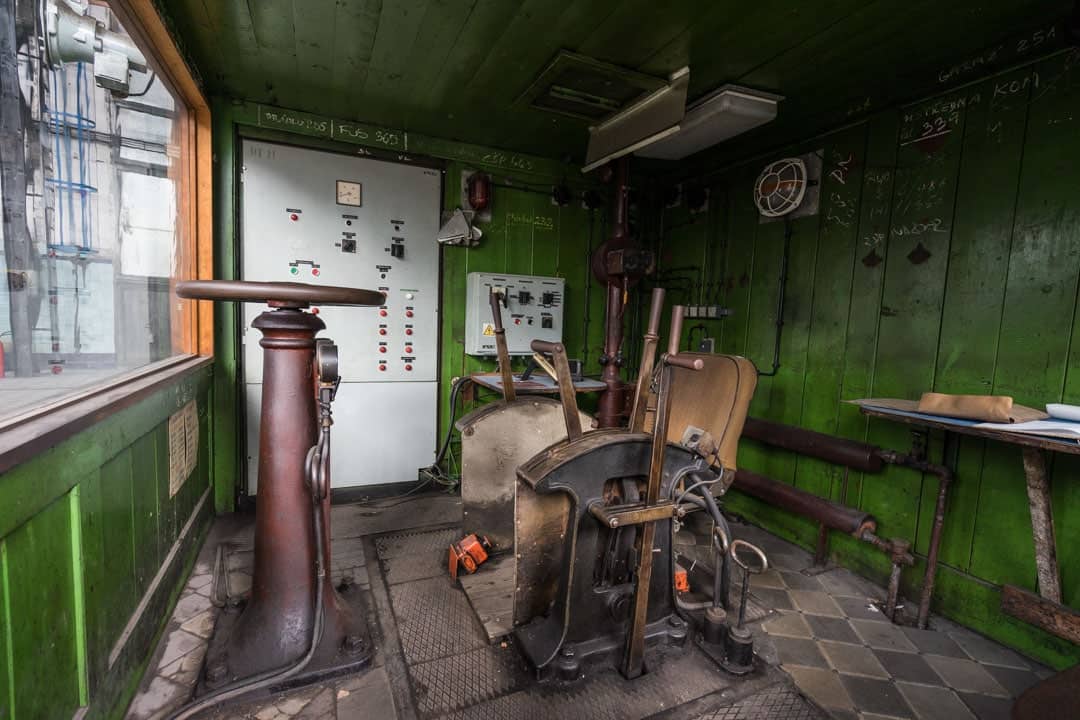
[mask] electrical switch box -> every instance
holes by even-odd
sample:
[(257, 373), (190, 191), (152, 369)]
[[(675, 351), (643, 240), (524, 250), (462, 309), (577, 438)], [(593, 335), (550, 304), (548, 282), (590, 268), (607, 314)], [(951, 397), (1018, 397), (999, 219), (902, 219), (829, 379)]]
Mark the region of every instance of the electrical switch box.
[(496, 356), (494, 324), (489, 297), (492, 287), (499, 291), (502, 299), (501, 314), (508, 348), (510, 355), (531, 355), (531, 341), (538, 339), (549, 342), (562, 342), (565, 288), (565, 278), (485, 273), (478, 272), (467, 275), (466, 324), (465, 350), (467, 354), (478, 356)]
[[(328, 328), (320, 333), (339, 345), (341, 383), (333, 409), (332, 487), (337, 488), (361, 485), (415, 482), (418, 468), (433, 463), (436, 440), (439, 288), (439, 247), (437, 243), (441, 189), (441, 172), (430, 168), (249, 140), (244, 140), (241, 182), (241, 273), (244, 280), (283, 281), (373, 289), (387, 293), (383, 307), (313, 307)], [(245, 381), (248, 492), (256, 490), (263, 361), (259, 332), (250, 325), (267, 307), (247, 302), (242, 307), (243, 376)]]

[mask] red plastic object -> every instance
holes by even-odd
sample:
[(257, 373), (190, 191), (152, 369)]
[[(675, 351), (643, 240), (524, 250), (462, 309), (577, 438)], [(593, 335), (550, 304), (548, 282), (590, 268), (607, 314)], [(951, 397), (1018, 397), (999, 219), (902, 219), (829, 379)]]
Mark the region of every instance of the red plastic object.
[(472, 209), (477, 212), (481, 212), (485, 210), (490, 206), (491, 200), (491, 183), (490, 178), (486, 173), (476, 172), (471, 175), (467, 182), (467, 191), (469, 204)]
[(407, 371), (411, 371), (412, 369), (412, 365), (410, 364), (406, 364), (403, 368)]
[(296, 220), (297, 222), (299, 218), (298, 214), (294, 213), (290, 215), (290, 219), (295, 222)]
[(483, 535), (469, 534), (460, 541), (451, 544), (449, 548), (448, 557), (449, 572), (452, 578), (456, 580), (460, 568), (470, 574), (474, 573), (478, 568), (488, 557), (488, 552), (491, 548), (490, 541)]
[(414, 314), (412, 310), (406, 310), (404, 315), (408, 318), (413, 318)]
[(413, 334), (413, 330), (410, 328), (406, 328), (405, 333), (407, 335), (411, 335)]
[(379, 348), (379, 352), (382, 353), (386, 353), (387, 351), (386, 346), (380, 346)]
[(383, 309), (382, 308), (379, 312), (379, 315), (382, 317), (386, 317), (388, 313), (387, 314), (387, 310)]

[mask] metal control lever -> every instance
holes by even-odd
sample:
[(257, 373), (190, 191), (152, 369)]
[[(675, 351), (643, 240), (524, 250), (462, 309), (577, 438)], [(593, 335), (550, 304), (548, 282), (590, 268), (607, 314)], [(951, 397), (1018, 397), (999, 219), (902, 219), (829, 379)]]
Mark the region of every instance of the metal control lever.
[[(729, 560), (743, 570), (743, 575), (738, 616), (736, 625), (730, 629), (724, 639), (724, 658), (721, 664), (724, 669), (735, 675), (748, 674), (753, 668), (753, 643), (752, 634), (745, 627), (745, 618), (748, 599), (750, 575), (764, 573), (768, 568), (768, 561), (764, 551), (749, 542), (742, 540), (734, 540), (729, 547)], [(757, 565), (747, 564), (739, 555), (740, 549), (753, 555), (760, 561)]]

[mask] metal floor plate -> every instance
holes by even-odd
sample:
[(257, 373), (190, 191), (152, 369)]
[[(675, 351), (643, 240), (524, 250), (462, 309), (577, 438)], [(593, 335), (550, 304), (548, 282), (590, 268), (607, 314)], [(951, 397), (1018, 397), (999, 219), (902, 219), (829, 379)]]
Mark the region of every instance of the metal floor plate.
[(820, 711), (802, 698), (793, 686), (785, 682), (772, 686), (734, 703), (726, 703), (716, 709), (697, 716), (694, 720), (823, 720), (827, 717)]
[[(422, 532), (412, 532), (378, 537), (375, 544), (386, 583), (411, 687), (411, 694), (419, 720), (549, 720), (556, 717), (589, 720), (633, 720), (679, 711), (678, 719), (755, 720), (818, 718), (822, 716), (787, 684), (764, 688), (775, 681), (768, 670), (744, 680), (726, 674), (689, 642), (684, 648), (652, 648), (648, 658), (653, 670), (635, 681), (626, 681), (615, 669), (591, 668), (584, 680), (571, 684), (537, 683), (512, 641), (490, 644), (462, 589), (447, 577), (445, 548), (460, 535), (455, 527)], [(720, 695), (720, 690), (749, 690), (748, 681), (764, 690), (741, 700)]]
[(452, 655), (488, 645), (484, 634), (467, 599), (448, 577), (435, 577), (390, 586), (390, 597), (406, 662), (411, 665)]
[(376, 539), (376, 549), (382, 565), (386, 582), (390, 585), (431, 577), (446, 577), (448, 572), (448, 550), (451, 543), (462, 538), (460, 528), (443, 528), (435, 530), (411, 532), (381, 536)]

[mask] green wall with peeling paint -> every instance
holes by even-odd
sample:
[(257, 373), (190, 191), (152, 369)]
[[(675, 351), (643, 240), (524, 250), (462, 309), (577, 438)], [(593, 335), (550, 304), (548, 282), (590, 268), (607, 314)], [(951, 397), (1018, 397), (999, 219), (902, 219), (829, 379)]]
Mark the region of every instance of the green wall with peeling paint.
[[(162, 387), (153, 394), (0, 476), (0, 719), (11, 720), (70, 717), (86, 705), (88, 718), (120, 718), (134, 692), (209, 523), (211, 502), (200, 502), (210, 486), (210, 437), (207, 431), (211, 396), (209, 368), (203, 367)], [(169, 497), (169, 416), (191, 400), (197, 401), (200, 431), (198, 465), (173, 497)], [(121, 646), (117, 644), (144, 596), (148, 604)], [(151, 589), (152, 580), (164, 565), (163, 580)], [(189, 518), (195, 518), (185, 538), (178, 539)], [(178, 551), (165, 563), (175, 544)]]
[[(910, 431), (901, 424), (866, 419), (847, 400), (869, 397), (918, 398), (923, 391), (1012, 395), (1018, 403), (1039, 407), (1048, 402), (1080, 403), (1080, 314), (1076, 313), (1080, 251), (1080, 165), (1075, 161), (1080, 130), (1080, 51), (1071, 50), (925, 100), (876, 114), (865, 121), (734, 167), (715, 169), (698, 181), (711, 191), (709, 212), (693, 216), (683, 206), (662, 211), (661, 267), (698, 265), (705, 275), (672, 299), (691, 303), (717, 301), (733, 310), (732, 317), (703, 323), (722, 352), (747, 355), (764, 371), (772, 366), (777, 282), (784, 241), (784, 223), (759, 223), (751, 195), (756, 175), (766, 163), (790, 154), (822, 151), (824, 164), (819, 214), (794, 220), (779, 372), (760, 379), (751, 415), (903, 450), (910, 446)], [(958, 446), (957, 479), (950, 493), (934, 609), (1059, 668), (1080, 661), (1080, 649), (999, 612), (1001, 584), (1035, 589), (1034, 553), (1020, 452), (1016, 447), (964, 437)], [(743, 441), (739, 464), (816, 494), (861, 507), (879, 519), (879, 536), (912, 538), (920, 563), (905, 573), (907, 597), (917, 597), (937, 492), (936, 479), (897, 467), (865, 478), (829, 465)], [(1080, 609), (1080, 458), (1054, 454), (1051, 466), (1058, 553), (1065, 604)], [(735, 493), (727, 507), (811, 548), (817, 532), (812, 524)], [(881, 580), (889, 572), (882, 554), (834, 533), (831, 548), (835, 558)], [(941, 436), (931, 435), (931, 456), (941, 458)]]

